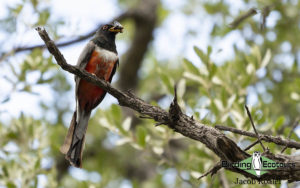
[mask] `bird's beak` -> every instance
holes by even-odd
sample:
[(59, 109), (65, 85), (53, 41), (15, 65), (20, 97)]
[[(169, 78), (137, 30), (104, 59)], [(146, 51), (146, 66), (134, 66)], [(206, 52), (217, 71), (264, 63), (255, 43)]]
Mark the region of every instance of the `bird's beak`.
[(121, 33), (123, 32), (123, 27), (119, 22), (115, 21), (113, 23), (113, 28), (112, 26), (109, 30), (110, 32)]

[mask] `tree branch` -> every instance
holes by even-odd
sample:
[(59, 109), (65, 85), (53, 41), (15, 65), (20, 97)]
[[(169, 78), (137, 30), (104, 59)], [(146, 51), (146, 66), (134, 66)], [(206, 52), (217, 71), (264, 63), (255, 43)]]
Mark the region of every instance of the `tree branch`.
[(259, 142), (262, 147), (264, 151), (266, 150), (264, 146), (261, 141), (261, 139), (255, 127), (251, 114), (246, 104), (245, 107), (245, 108), (247, 112), (249, 118), (252, 126)]
[[(290, 148), (300, 149), (300, 143), (295, 141), (289, 140), (284, 139), (278, 136), (264, 135), (260, 134), (261, 141), (262, 140), (263, 140), (267, 142), (272, 142), (278, 145), (285, 146), (286, 146)], [(240, 130), (232, 127), (228, 127), (220, 125), (216, 125), (215, 128), (220, 130), (233, 132), (234, 133), (255, 138), (257, 138), (256, 134), (251, 132)]]
[(202, 179), (202, 178), (207, 176), (207, 175), (211, 174), (211, 176), (212, 176), (217, 173), (221, 168), (222, 170), (222, 167), (221, 162), (218, 162), (218, 163), (214, 165), (211, 169), (199, 177), (198, 180)]
[[(41, 28), (36, 28), (40, 36), (44, 41), (49, 51), (55, 58), (58, 64), (65, 70), (80, 77), (85, 80), (90, 82), (100, 87), (116, 98), (121, 106), (124, 106), (136, 111), (145, 116), (149, 116), (157, 122), (166, 124), (168, 127), (181, 134), (192, 139), (202, 142), (204, 144), (217, 155), (218, 155), (221, 160), (226, 160), (230, 162), (238, 162), (251, 156), (239, 148), (236, 143), (227, 137), (217, 129), (200, 123), (185, 114), (181, 111), (177, 102), (176, 97), (173, 101), (168, 112), (157, 106), (153, 106), (147, 103), (133, 94), (132, 93), (124, 92), (114, 88), (108, 83), (91, 74), (84, 70), (78, 68), (78, 67), (67, 64), (67, 63), (63, 56), (50, 38), (45, 30)], [(294, 156), (282, 155), (276, 155), (266, 152), (261, 155), (264, 155), (276, 162), (295, 162), (295, 169), (289, 169), (286, 168), (273, 170), (269, 173), (262, 175), (259, 179), (265, 180), (272, 179), (295, 181), (300, 181), (300, 159), (296, 159)], [(240, 173), (247, 177), (258, 179), (258, 177), (236, 168), (227, 168), (232, 171)]]
[(249, 9), (246, 13), (245, 13), (241, 15), (237, 18), (231, 23), (230, 22), (229, 27), (234, 29), (234, 28), (238, 27), (238, 25), (246, 19), (256, 14), (257, 14), (257, 10), (254, 8)]
[[(293, 126), (287, 138), (290, 139), (291, 136), (293, 132), (300, 122), (300, 118), (298, 118), (300, 117), (296, 118), (295, 123), (294, 121)], [(288, 147), (287, 144), (281, 151), (282, 154)]]
[[(7, 57), (12, 55), (15, 54), (26, 51), (30, 51), (37, 48), (42, 49), (46, 47), (44, 44), (40, 44), (38, 45), (29, 46), (21, 47), (17, 47), (13, 49), (8, 52), (1, 53), (0, 56), (0, 62), (7, 58)], [(99, 24), (97, 27), (85, 34), (77, 37), (77, 38), (69, 40), (69, 41), (59, 43), (55, 46), (59, 47), (63, 47), (71, 45), (82, 41), (86, 40), (94, 35), (97, 30), (99, 29), (102, 24)], [(131, 17), (135, 17), (137, 16), (137, 12), (133, 10), (129, 10), (125, 12), (114, 18), (113, 20), (116, 20), (121, 21), (127, 18)]]

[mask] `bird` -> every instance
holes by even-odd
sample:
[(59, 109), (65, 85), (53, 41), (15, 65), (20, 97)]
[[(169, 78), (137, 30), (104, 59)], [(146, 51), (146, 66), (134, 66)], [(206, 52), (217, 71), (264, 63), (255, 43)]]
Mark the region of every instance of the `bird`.
[[(75, 85), (76, 107), (66, 136), (63, 144), (59, 150), (65, 155), (65, 159), (69, 161), (71, 165), (82, 169), (82, 157), (85, 139), (85, 136), (91, 112), (97, 105), (99, 105), (106, 95), (106, 91), (99, 87), (75, 75)], [(79, 57), (76, 66), (110, 83), (114, 75), (119, 64), (119, 60), (115, 42), (116, 35), (123, 32), (123, 26), (117, 20), (101, 26), (96, 32), (94, 36), (85, 47)]]

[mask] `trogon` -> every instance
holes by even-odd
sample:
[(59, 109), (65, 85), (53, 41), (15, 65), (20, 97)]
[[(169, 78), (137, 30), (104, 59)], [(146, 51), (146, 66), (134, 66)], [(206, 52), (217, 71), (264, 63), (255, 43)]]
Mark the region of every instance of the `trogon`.
[[(104, 98), (107, 92), (95, 85), (76, 76), (75, 75), (76, 91), (75, 90), (76, 98), (76, 108), (71, 121), (64, 143), (60, 149), (63, 154), (65, 154), (65, 158), (70, 162), (70, 164), (76, 167), (82, 167), (82, 156), (85, 138), (86, 131), (91, 112)], [(119, 62), (118, 54), (116, 49), (115, 38), (117, 34), (123, 32), (123, 26), (115, 20), (114, 22), (101, 26), (94, 36), (85, 47), (78, 60), (77, 65), (79, 68), (84, 69), (90, 73), (95, 75), (99, 78), (111, 82), (113, 76), (115, 72)]]

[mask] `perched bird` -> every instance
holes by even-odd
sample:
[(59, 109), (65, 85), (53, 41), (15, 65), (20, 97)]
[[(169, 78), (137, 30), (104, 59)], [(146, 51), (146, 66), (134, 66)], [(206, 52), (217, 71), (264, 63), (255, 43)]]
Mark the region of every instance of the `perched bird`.
[[(76, 89), (75, 93), (76, 95), (76, 108), (72, 118), (68, 132), (63, 145), (59, 150), (65, 155), (65, 159), (69, 160), (70, 164), (76, 167), (82, 167), (82, 155), (86, 131), (91, 112), (103, 99), (107, 92), (95, 85), (76, 76), (75, 75)], [(90, 73), (95, 75), (101, 79), (111, 82), (113, 76), (115, 72), (119, 62), (118, 54), (116, 49), (115, 38), (118, 33), (122, 33), (123, 29), (122, 25), (116, 21), (112, 23), (101, 26), (94, 36), (85, 47), (78, 60), (77, 65), (79, 68), (84, 69)]]

